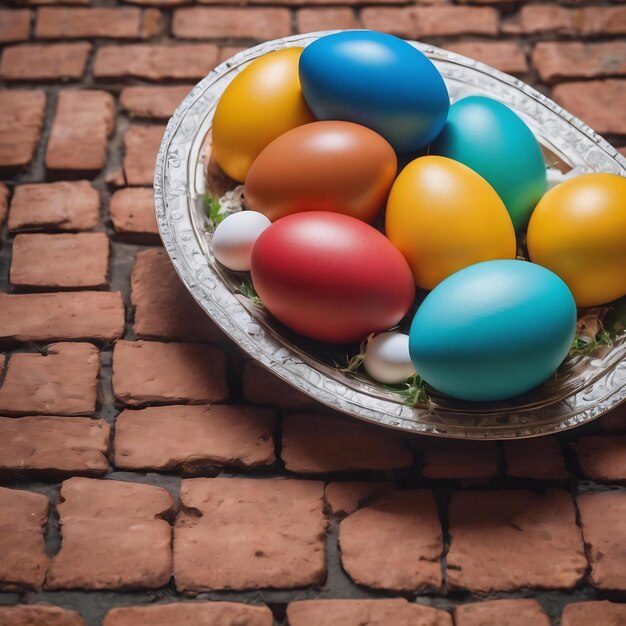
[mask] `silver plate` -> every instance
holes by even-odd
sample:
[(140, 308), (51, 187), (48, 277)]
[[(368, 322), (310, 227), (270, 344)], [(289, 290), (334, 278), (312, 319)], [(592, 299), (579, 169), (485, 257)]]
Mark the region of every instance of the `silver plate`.
[[(326, 33), (314, 33), (275, 40), (241, 52), (219, 66), (195, 86), (170, 119), (157, 158), (154, 181), (156, 215), (163, 243), (180, 278), (211, 319), (256, 361), (289, 384), (327, 406), (366, 421), (401, 430), (431, 435), (471, 439), (510, 439), (537, 436), (576, 427), (599, 416), (626, 399), (626, 334), (622, 334), (611, 347), (571, 360), (552, 384), (513, 402), (484, 405), (458, 402), (436, 397), (427, 405), (409, 406), (401, 395), (383, 388), (357, 375), (346, 374), (329, 364), (317, 349), (300, 341), (237, 291), (237, 277), (224, 273), (212, 259), (202, 199), (205, 188), (205, 165), (203, 157), (216, 103), (227, 85), (250, 61), (270, 51), (295, 46), (305, 46)], [(488, 95), (510, 106), (529, 126), (552, 159), (580, 171), (626, 174), (626, 160), (588, 126), (521, 81), (461, 55), (416, 42), (410, 42), (433, 61), (445, 79), (452, 100), (472, 94)]]

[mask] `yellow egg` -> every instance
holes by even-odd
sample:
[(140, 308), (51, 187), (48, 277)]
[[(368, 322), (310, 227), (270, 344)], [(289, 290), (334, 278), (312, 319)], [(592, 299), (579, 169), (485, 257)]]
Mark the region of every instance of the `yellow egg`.
[(255, 60), (233, 79), (224, 92), (217, 105), (212, 125), (213, 153), (218, 164), (231, 177), (238, 181), (243, 182), (250, 167), (257, 156), (268, 144), (286, 131), (315, 120), (302, 95), (298, 71), (299, 61), (303, 48), (289, 48), (269, 53)]
[(594, 306), (606, 303), (626, 295), (626, 178), (617, 175), (596, 173), (578, 176), (560, 184), (545, 194), (534, 210), (527, 231), (527, 243), (530, 257), (532, 261), (549, 269), (558, 275), (570, 288), (579, 307)]
[(452, 273), (478, 262), (499, 259), (514, 259), (516, 255), (516, 243), (514, 227), (504, 204), (494, 189), (480, 175), (461, 163), (440, 156), (425, 156), (410, 162), (402, 171), (394, 183), (388, 200), (386, 216), (386, 235), (403, 254), (412, 269), (416, 285), (425, 289), (431, 289)]

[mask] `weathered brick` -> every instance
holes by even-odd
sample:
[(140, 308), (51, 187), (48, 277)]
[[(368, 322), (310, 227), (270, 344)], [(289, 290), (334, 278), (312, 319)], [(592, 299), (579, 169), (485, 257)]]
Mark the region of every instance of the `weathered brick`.
[(219, 58), (218, 56), (219, 63), (221, 63), (232, 57), (236, 54), (244, 50), (244, 47), (232, 46), (227, 46), (220, 48), (219, 53)]
[(286, 36), (291, 34), (291, 19), (288, 9), (282, 8), (197, 7), (179, 9), (175, 11), (172, 23), (172, 32), (176, 37), (185, 38), (222, 38), (226, 37), (268, 40)]
[(448, 440), (440, 439), (421, 439), (414, 445), (423, 450), (423, 476), (430, 479), (487, 479), (497, 476), (500, 462), (500, 452), (497, 445), (493, 442)]
[(270, 405), (285, 409), (299, 409), (314, 404), (314, 400), (294, 388), (267, 370), (251, 361), (246, 361), (243, 368), (244, 386), (244, 400), (249, 403), (263, 405)]
[(529, 34), (546, 33), (585, 36), (598, 35), (616, 35), (626, 33), (626, 7), (586, 7), (578, 9), (572, 9), (548, 4), (524, 5), (519, 14), (519, 18), (516, 24), (521, 32)]
[(10, 277), (11, 284), (18, 287), (57, 288), (100, 288), (108, 285), (109, 240), (105, 233), (81, 233), (77, 234), (20, 234), (15, 237), (13, 244)]
[(318, 473), (366, 469), (373, 470), (387, 470), (410, 466), (413, 460), (413, 455), (403, 443), (402, 438), (392, 431), (381, 429), (346, 419), (337, 415), (306, 413), (284, 417), (282, 425), (282, 458), (288, 471), (303, 473)]
[(626, 481), (626, 435), (612, 435), (608, 436), (593, 436), (583, 437), (577, 442), (571, 444), (577, 455), (582, 474), (587, 478), (601, 482), (617, 482)]
[(8, 212), (8, 201), (9, 191), (7, 185), (3, 183), (0, 183), (0, 229), (4, 225)]
[(184, 99), (192, 89), (192, 85), (184, 85), (182, 86), (160, 86), (156, 87), (134, 86), (123, 88), (120, 95), (120, 106), (134, 117), (154, 119), (169, 119)]
[(573, 603), (565, 606), (561, 616), (561, 626), (589, 626), (593, 625), (612, 626), (621, 626), (626, 623), (626, 604), (619, 604), (611, 602), (607, 600), (601, 601), (593, 601)]
[(130, 185), (151, 185), (153, 181), (156, 158), (165, 130), (165, 126), (144, 126), (132, 125), (124, 135), (124, 168), (126, 179)]
[(62, 474), (103, 474), (108, 468), (107, 454), (109, 441), (109, 425), (102, 420), (93, 420), (80, 417), (61, 417), (29, 416), (21, 418), (0, 418), (0, 472), (8, 475), (50, 473), (55, 475)]
[(94, 229), (99, 222), (100, 208), (100, 197), (98, 192), (88, 181), (62, 182), (22, 185), (15, 187), (8, 220), (9, 231), (39, 230), (80, 231)]
[(489, 41), (477, 40), (475, 41), (464, 41), (447, 44), (445, 45), (446, 49), (483, 62), (504, 72), (512, 74), (522, 74), (528, 71), (528, 64), (522, 47), (519, 43), (504, 41)]
[(60, 552), (52, 559), (46, 579), (46, 589), (118, 589), (157, 588), (166, 585), (171, 576), (171, 527), (164, 518), (173, 514), (176, 508), (173, 498), (165, 489), (149, 485), (110, 480), (97, 480), (86, 478), (71, 478), (62, 484), (57, 510), (60, 517), (62, 540)]
[(180, 493), (182, 509), (177, 518), (174, 534), (174, 577), (178, 591), (195, 592), (212, 589), (291, 588), (319, 584), (325, 577), (325, 521), (323, 513), (323, 483), (314, 481), (236, 478), (198, 479), (183, 480)]
[(25, 166), (31, 163), (40, 139), (43, 125), (46, 96), (43, 91), (16, 91), (0, 90), (0, 167), (4, 168)]
[(115, 125), (115, 104), (111, 94), (101, 91), (77, 90), (73, 91), (63, 91), (59, 94), (56, 112), (46, 153), (46, 167), (52, 170), (66, 170), (97, 171), (103, 168), (106, 163), (107, 140)]
[(29, 5), (29, 6), (48, 5), (62, 4), (67, 5), (86, 5), (90, 4), (90, 0), (20, 0), (20, 4)]
[(223, 338), (223, 334), (191, 296), (176, 273), (166, 252), (160, 248), (139, 252), (131, 277), (131, 301), (135, 309), (135, 318), (134, 329), (137, 337), (147, 339), (176, 339), (194, 341), (214, 341)]
[(212, 44), (188, 45), (138, 45), (112, 46), (101, 47), (96, 53), (93, 71), (95, 77), (100, 79), (111, 78), (138, 78), (155, 81), (168, 79), (187, 80), (203, 78), (216, 65), (218, 54), (218, 47)]
[(96, 409), (97, 383), (100, 363), (98, 349), (90, 343), (58, 343), (48, 346), (46, 355), (35, 353), (16, 353), (12, 355), (6, 368), (7, 372), (0, 390), (0, 412), (12, 414), (83, 415), (92, 414)]
[(600, 133), (606, 133), (626, 135), (626, 116), (621, 114), (626, 106), (626, 80), (602, 80), (604, 81), (572, 82), (556, 86), (553, 91), (553, 96), (556, 101), (572, 113), (579, 117), (595, 130)]
[(455, 626), (550, 626), (550, 620), (538, 602), (533, 599), (512, 599), (510, 600), (498, 600), (459, 605), (454, 610)]
[(437, 588), (441, 586), (441, 556), (443, 549), (443, 541), (436, 504), (431, 492), (423, 490), (395, 491), (371, 504), (358, 510), (339, 523), (339, 543), (343, 568), (356, 583), (375, 588), (409, 591)]
[(326, 501), (330, 509), (333, 514), (347, 515), (352, 513), (361, 507), (397, 489), (392, 482), (373, 481), (369, 482), (335, 481), (326, 485), (325, 490), (325, 495)]
[(127, 188), (116, 191), (111, 198), (109, 209), (111, 221), (117, 234), (125, 238), (142, 242), (151, 243), (160, 242), (158, 227), (156, 220), (153, 197), (153, 190), (149, 188)]
[(227, 399), (228, 393), (225, 372), (226, 367), (224, 354), (214, 347), (201, 344), (162, 343), (141, 341), (118, 341), (115, 345), (113, 355), (113, 387), (116, 399), (121, 403), (131, 406), (140, 406), (149, 403), (174, 404), (218, 402)]
[(26, 9), (19, 9), (17, 10), (0, 10), (0, 43), (7, 43), (27, 40), (29, 36), (30, 26), (30, 11)]
[(69, 43), (45, 45), (41, 44), (26, 44), (8, 47), (4, 50), (0, 64), (0, 77), (10, 80), (46, 80), (69, 79), (80, 79), (84, 72), (87, 60), (91, 47), (89, 43), (79, 42), (81, 43)]
[(0, 606), (0, 623), (10, 626), (86, 626), (82, 618), (77, 612), (50, 605), (38, 605)]
[(62, 292), (35, 294), (0, 294), (0, 342), (8, 343), (19, 342), (41, 342), (86, 339), (109, 342), (121, 337), (124, 331), (124, 305), (120, 292), (86, 292)]
[(271, 410), (245, 406), (222, 405), (206, 406), (186, 406), (150, 407), (140, 410), (124, 410), (117, 416), (116, 423), (114, 465), (122, 470), (155, 469), (161, 471), (181, 470), (186, 473), (192, 473), (214, 466), (229, 466), (252, 467), (267, 465), (274, 462), (274, 445), (273, 440), (274, 414)]
[(587, 494), (577, 496), (577, 503), (581, 518), (582, 529), (591, 568), (591, 582), (597, 589), (622, 592), (626, 591), (626, 570), (624, 566), (626, 559), (626, 495), (622, 492), (615, 493)]
[[(626, 432), (626, 403), (622, 403), (604, 415), (599, 419), (599, 423), (603, 432), (611, 433), (616, 432)], [(619, 151), (623, 156), (626, 156), (626, 148), (620, 148)]]
[(41, 588), (44, 581), (48, 559), (45, 551), (43, 532), (47, 522), (49, 504), (46, 497), (39, 494), (0, 487), (0, 591), (21, 591)]
[(301, 33), (313, 32), (331, 29), (354, 29), (359, 27), (359, 23), (353, 10), (346, 7), (335, 7), (331, 8), (307, 8), (299, 10), (296, 15), (297, 21), (297, 30)]
[(452, 539), (447, 558), (447, 583), (450, 590), (462, 589), (477, 592), (508, 591), (523, 588), (573, 588), (583, 576), (587, 565), (579, 529), (576, 525), (573, 503), (566, 491), (549, 489), (543, 497), (527, 491), (499, 490), (488, 492), (456, 492), (451, 495), (450, 508), (450, 532)]
[(193, 0), (127, 0), (129, 3), (138, 5), (151, 6), (168, 7), (172, 7), (184, 5), (189, 4), (193, 2)]
[(337, 624), (344, 626), (368, 626), (400, 624), (408, 626), (452, 626), (452, 617), (445, 611), (418, 604), (409, 603), (406, 599), (395, 598), (391, 599), (369, 600), (310, 600), (291, 602), (287, 608), (287, 617), (289, 626), (333, 626)]
[(542, 437), (534, 439), (511, 441), (504, 442), (506, 474), (513, 477), (555, 481), (568, 479), (568, 474), (562, 452), (556, 437)]

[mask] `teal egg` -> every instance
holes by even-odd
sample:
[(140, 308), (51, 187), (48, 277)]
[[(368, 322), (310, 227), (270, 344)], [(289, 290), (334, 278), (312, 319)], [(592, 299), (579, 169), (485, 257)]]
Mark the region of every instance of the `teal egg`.
[(449, 276), (431, 291), (417, 310), (410, 329), (409, 344), (411, 359), (417, 372), (429, 385), (446, 395), (466, 401), (495, 401), (508, 399), (529, 391), (549, 379), (568, 354), (576, 328), (576, 308), (573, 296), (566, 285), (557, 275), (538, 265), (518, 260), (493, 260), (469, 266)]
[(525, 228), (535, 206), (547, 190), (546, 169), (540, 147), (531, 130), (510, 108), (495, 100), (481, 96), (471, 96), (459, 100), (450, 107), (447, 121), (442, 131), (431, 145), (430, 154), (441, 155), (461, 162), (475, 171), (488, 181), (500, 196), (510, 215), (516, 230)]

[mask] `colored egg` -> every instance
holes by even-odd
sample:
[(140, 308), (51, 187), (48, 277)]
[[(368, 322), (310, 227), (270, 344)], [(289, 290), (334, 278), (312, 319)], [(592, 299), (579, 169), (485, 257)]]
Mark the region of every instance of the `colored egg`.
[(418, 374), (430, 385), (443, 394), (466, 401), (494, 401), (508, 399), (527, 392), (550, 378), (569, 352), (576, 328), (576, 306), (571, 292), (559, 277), (542, 267), (529, 262), (514, 260), (497, 260), (477, 264), (459, 271), (438, 285), (424, 300), (415, 314), (410, 330), (410, 354)]
[(302, 48), (290, 48), (271, 52), (255, 60), (237, 75), (227, 87), (218, 102), (212, 124), (213, 155), (220, 166), (229, 176), (238, 181), (243, 182), (250, 167), (257, 156), (270, 142), (283, 133), (299, 125), (311, 122), (314, 118), (303, 97), (298, 74), (298, 65)]
[(449, 96), (443, 79), (431, 61), (407, 42), (387, 34), (370, 31), (347, 31), (321, 37), (305, 48), (300, 60), (300, 75), (304, 96), (315, 116), (321, 120), (342, 120), (355, 122), (371, 128), (387, 139), (397, 152), (403, 153), (417, 151), (437, 136), (445, 122), (449, 106)]
[(249, 208), (267, 215), (272, 221), (296, 212), (318, 210), (342, 213), (371, 222), (383, 209), (397, 170), (397, 160), (392, 147), (383, 137), (370, 129), (354, 123), (341, 121), (318, 121), (295, 128), (278, 137), (261, 152), (249, 170), (245, 185), (245, 199)]
[(416, 285), (424, 289), (431, 289), (448, 276), (468, 265), (494, 259), (513, 259), (516, 255), (516, 240), (512, 222), (501, 199), (492, 187), (478, 174), (461, 163), (439, 156), (426, 156), (415, 160), (405, 167), (394, 183), (387, 204), (385, 234), (406, 258), (412, 270)]
[(524, 229), (535, 206), (547, 189), (546, 170), (540, 147), (531, 130), (510, 108), (493, 99), (481, 96), (469, 96), (451, 105), (446, 124), (441, 133), (430, 147), (430, 153), (447, 157), (465, 164), (487, 180), (501, 197), (510, 215), (516, 230)]
[(409, 339), (408, 335), (393, 331), (382, 333), (368, 340), (365, 349), (363, 361), (363, 366), (368, 374), (376, 381), (386, 384), (400, 384), (416, 373), (410, 357), (409, 348)]
[(531, 218), (527, 233), (527, 245), (531, 260), (551, 270), (561, 277), (572, 291), (578, 306), (584, 307), (604, 304), (626, 295), (626, 178), (612, 174), (595, 173), (582, 175), (565, 181), (548, 192), (538, 204)]
[(407, 314), (414, 300), (414, 287), (410, 270), (402, 255), (381, 233), (361, 220), (337, 213), (315, 211), (289, 215), (275, 222), (260, 235), (252, 249), (251, 274), (254, 287), (265, 306), (277, 319), (296, 332), (316, 340), (338, 343), (360, 341), (371, 333), (379, 332), (394, 326)]

